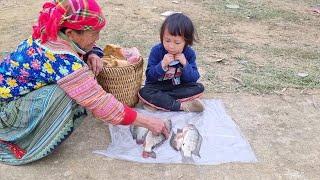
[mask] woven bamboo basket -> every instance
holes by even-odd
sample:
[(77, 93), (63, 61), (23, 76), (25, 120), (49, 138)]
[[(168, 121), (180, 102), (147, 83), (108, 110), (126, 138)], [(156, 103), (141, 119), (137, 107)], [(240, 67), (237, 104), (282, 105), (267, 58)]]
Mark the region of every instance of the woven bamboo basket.
[(138, 92), (141, 86), (142, 81), (143, 69), (143, 59), (141, 56), (137, 63), (131, 64), (121, 67), (107, 67), (105, 64), (102, 71), (98, 77), (98, 81), (104, 90), (112, 94), (121, 102), (133, 108), (139, 101), (138, 96)]

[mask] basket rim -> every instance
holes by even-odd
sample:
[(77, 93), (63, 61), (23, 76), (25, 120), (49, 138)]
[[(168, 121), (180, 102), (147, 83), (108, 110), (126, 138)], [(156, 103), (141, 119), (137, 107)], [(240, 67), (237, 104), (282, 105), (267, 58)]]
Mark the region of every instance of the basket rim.
[(143, 63), (143, 58), (144, 57), (140, 56), (138, 61), (135, 63), (129, 64), (125, 66), (117, 67), (109, 67), (104, 64), (103, 63), (103, 68), (114, 69), (120, 69), (129, 67), (133, 67), (138, 66), (142, 61)]

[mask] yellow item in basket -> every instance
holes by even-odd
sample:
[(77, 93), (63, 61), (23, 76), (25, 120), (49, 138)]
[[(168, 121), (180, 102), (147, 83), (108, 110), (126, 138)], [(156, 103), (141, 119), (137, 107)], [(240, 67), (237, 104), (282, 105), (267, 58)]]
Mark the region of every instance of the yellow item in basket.
[(118, 60), (117, 63), (117, 67), (122, 67), (130, 65), (130, 63), (126, 60)]
[(121, 47), (113, 44), (107, 44), (104, 49), (103, 52), (104, 50), (104, 55), (107, 56), (113, 56), (120, 59), (125, 59), (124, 55), (123, 57), (122, 49)]
[(130, 65), (138, 62), (141, 56), (137, 48), (136, 47), (130, 48), (123, 48), (117, 45), (111, 44), (107, 44), (104, 49), (104, 55), (103, 60), (107, 67), (122, 67)]
[(104, 64), (108, 67), (117, 67), (117, 59), (113, 56), (104, 56), (102, 59)]
[(123, 60), (118, 58), (111, 55), (109, 56), (104, 56), (102, 59), (104, 64), (108, 67), (122, 67), (130, 65), (130, 64), (127, 60)]

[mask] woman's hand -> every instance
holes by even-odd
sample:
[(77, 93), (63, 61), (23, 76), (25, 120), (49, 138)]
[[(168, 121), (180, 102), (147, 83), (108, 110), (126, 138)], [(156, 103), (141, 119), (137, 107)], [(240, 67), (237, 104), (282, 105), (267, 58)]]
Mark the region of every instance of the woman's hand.
[(169, 131), (166, 126), (164, 121), (158, 118), (153, 117), (144, 115), (140, 113), (138, 113), (137, 117), (133, 124), (134, 125), (140, 126), (144, 127), (148, 129), (155, 135), (163, 134), (166, 138), (169, 138)]
[(90, 54), (88, 57), (87, 62), (88, 65), (90, 70), (92, 70), (95, 76), (99, 76), (97, 75), (102, 71), (103, 65), (103, 63), (101, 59), (98, 55), (94, 54)]

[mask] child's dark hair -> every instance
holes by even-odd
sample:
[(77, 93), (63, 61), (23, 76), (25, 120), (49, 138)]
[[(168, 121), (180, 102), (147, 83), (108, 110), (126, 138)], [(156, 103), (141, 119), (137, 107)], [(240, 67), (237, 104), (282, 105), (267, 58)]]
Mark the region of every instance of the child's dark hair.
[(170, 34), (174, 36), (182, 36), (186, 42), (186, 45), (193, 45), (194, 40), (196, 43), (197, 41), (197, 36), (196, 31), (192, 22), (189, 17), (181, 13), (176, 13), (167, 17), (163, 23), (160, 30), (160, 39), (163, 44), (163, 41), (164, 31), (167, 29), (169, 33)]

